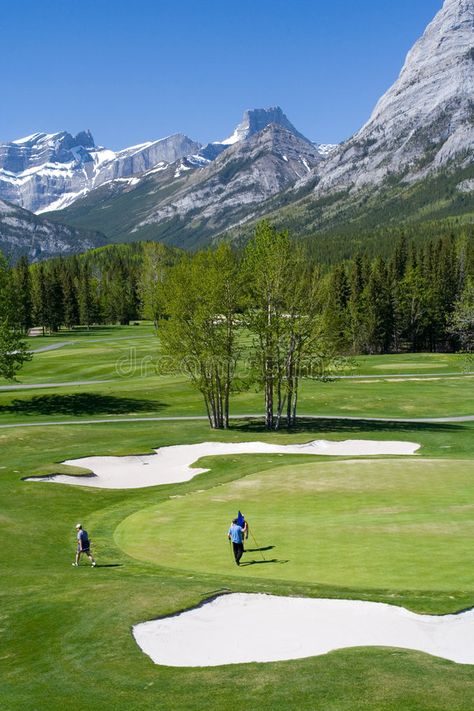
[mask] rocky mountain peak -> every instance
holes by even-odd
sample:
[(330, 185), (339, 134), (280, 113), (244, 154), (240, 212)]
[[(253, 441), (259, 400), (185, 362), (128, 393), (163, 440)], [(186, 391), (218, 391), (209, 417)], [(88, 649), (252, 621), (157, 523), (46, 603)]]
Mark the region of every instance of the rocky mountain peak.
[(85, 148), (95, 148), (95, 142), (91, 132), (88, 128), (87, 130), (82, 131), (77, 134), (74, 139), (77, 146), (81, 146)]
[(419, 178), (454, 160), (466, 161), (466, 150), (472, 158), (474, 141), (474, 0), (445, 0), (444, 5), (409, 52), (399, 77), (394, 84), (378, 102), (368, 122), (328, 160), (324, 166), (318, 192), (329, 189), (379, 183), (389, 174), (402, 174), (406, 180)]
[(426, 117), (440, 106), (444, 106), (453, 99), (457, 100), (473, 99), (474, 76), (474, 0), (446, 0), (442, 8), (410, 51), (398, 79), (388, 92), (380, 99), (367, 125), (362, 130), (379, 121), (403, 99), (405, 108), (411, 118)]
[(231, 136), (221, 142), (223, 145), (231, 145), (246, 139), (253, 135), (257, 134), (271, 124), (276, 124), (286, 129), (303, 140), (310, 142), (307, 138), (302, 135), (293, 125), (279, 106), (262, 109), (253, 109), (245, 111), (241, 122), (236, 128)]
[(152, 168), (162, 162), (172, 163), (187, 155), (197, 153), (202, 146), (182, 134), (177, 134), (155, 141), (151, 141), (116, 152), (95, 145), (94, 138), (89, 130), (83, 130), (75, 136), (66, 131), (55, 133), (36, 133), (8, 143), (0, 144), (0, 197), (29, 210), (39, 213), (49, 210), (60, 209), (106, 182), (116, 180), (125, 180)]

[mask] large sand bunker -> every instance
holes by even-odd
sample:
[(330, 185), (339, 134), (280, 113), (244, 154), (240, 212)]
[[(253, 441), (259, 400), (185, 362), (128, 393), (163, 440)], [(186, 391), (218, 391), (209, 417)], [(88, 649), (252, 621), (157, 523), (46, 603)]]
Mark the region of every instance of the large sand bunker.
[(44, 481), (91, 487), (114, 489), (132, 489), (187, 481), (208, 469), (191, 468), (192, 464), (202, 457), (217, 455), (248, 454), (297, 454), (333, 456), (408, 455), (413, 455), (421, 445), (412, 442), (394, 441), (351, 440), (339, 442), (319, 440), (305, 444), (281, 445), (258, 442), (227, 443), (207, 442), (198, 444), (169, 446), (158, 449), (151, 455), (115, 457), (116, 456), (94, 457), (65, 461), (64, 464), (86, 468), (93, 472), (93, 476), (71, 476), (63, 474), (45, 477), (29, 477), (27, 481)]
[(343, 600), (289, 598), (258, 594), (238, 593), (219, 597), (196, 608), (177, 615), (136, 625), (132, 631), (139, 646), (156, 664), (179, 667), (198, 667), (255, 662), (272, 662), (322, 655), (337, 649), (373, 646), (404, 648), (423, 652), (463, 664), (474, 664), (474, 610), (457, 615), (447, 615), (442, 617), (418, 615), (403, 608), (379, 603)]

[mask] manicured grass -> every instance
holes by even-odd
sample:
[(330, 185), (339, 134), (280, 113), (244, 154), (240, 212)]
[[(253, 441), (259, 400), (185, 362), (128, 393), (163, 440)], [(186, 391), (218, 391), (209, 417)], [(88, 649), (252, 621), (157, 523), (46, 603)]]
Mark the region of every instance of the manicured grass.
[[(45, 462), (94, 453), (124, 453), (148, 451), (154, 446), (185, 441), (263, 438), (287, 443), (319, 436), (334, 438), (348, 435), (337, 430), (265, 435), (244, 424), (228, 433), (211, 433), (203, 423), (168, 423), (156, 425), (125, 425), (45, 429), (40, 433), (19, 429), (2, 433), (3, 462), (1, 536), (15, 545), (0, 549), (2, 620), (3, 627), (0, 692), (4, 709), (62, 709), (66, 697), (86, 709), (196, 709), (216, 709), (232, 707), (237, 692), (241, 701), (251, 708), (346, 709), (470, 709), (474, 701), (474, 669), (404, 650), (349, 650), (319, 658), (274, 664), (197, 670), (171, 669), (154, 666), (140, 651), (130, 635), (131, 624), (191, 606), (220, 590), (243, 590), (288, 595), (332, 596), (388, 601), (423, 612), (447, 612), (464, 608), (473, 603), (472, 585), (468, 586), (469, 565), (459, 572), (463, 582), (447, 590), (432, 572), (429, 586), (424, 577), (434, 557), (424, 564), (413, 586), (373, 587), (353, 578), (357, 565), (345, 551), (351, 574), (332, 584), (316, 577), (311, 581), (281, 579), (282, 566), (266, 566), (265, 572), (234, 569), (224, 536), (229, 516), (234, 514), (235, 501), (223, 502), (223, 520), (202, 520), (194, 508), (203, 488), (207, 497), (225, 494), (227, 486), (244, 487), (253, 478), (272, 478), (281, 491), (285, 481), (308, 467), (308, 458), (247, 456), (210, 458), (211, 471), (187, 483), (133, 491), (84, 490), (63, 485), (20, 482), (19, 476), (41, 470)], [(198, 547), (208, 557), (213, 549), (226, 553), (220, 570), (213, 572), (206, 568), (189, 571), (163, 567), (160, 562), (142, 561), (127, 555), (115, 541), (123, 521), (153, 506), (170, 506), (187, 501), (190, 519), (199, 521)], [(422, 454), (441, 457), (446, 443), (459, 441), (461, 450), (471, 457), (474, 441), (472, 425), (400, 427), (395, 434), (388, 426), (374, 433), (360, 425), (350, 436), (381, 438), (394, 437), (423, 442)], [(99, 563), (114, 567), (72, 569), (75, 521), (82, 520), (91, 533)], [(366, 509), (373, 509), (377, 497), (407, 498), (417, 485), (416, 478), (407, 476), (387, 490), (367, 491)], [(439, 459), (447, 480), (469, 489), (467, 464), (461, 459), (447, 462)], [(350, 520), (355, 499), (346, 486), (339, 508), (335, 489), (327, 492), (339, 517)], [(261, 513), (252, 514), (258, 541), (274, 517), (261, 506)], [(94, 693), (83, 677), (84, 656), (93, 670)], [(431, 548), (445, 550), (450, 530), (433, 539)], [(279, 531), (275, 557), (282, 557), (282, 547), (291, 534)], [(425, 509), (437, 521), (440, 514), (430, 493)], [(319, 460), (310, 466), (339, 468), (340, 462)], [(464, 539), (468, 556), (472, 533), (467, 528)], [(392, 459), (389, 466), (407, 466), (407, 460)], [(439, 473), (437, 491), (442, 499), (443, 479)], [(294, 481), (290, 479), (287, 494), (290, 505)], [(324, 554), (329, 573), (336, 566)], [(452, 506), (462, 499), (462, 491), (451, 499)], [(315, 512), (324, 519), (324, 510), (319, 502)], [(421, 468), (421, 457), (409, 464)], [(398, 571), (408, 571), (398, 559)], [(156, 531), (167, 536), (166, 526)], [(188, 494), (184, 499), (169, 499)]]
[[(81, 418), (91, 419), (106, 416), (206, 416), (202, 396), (182, 377), (122, 378), (108, 383), (90, 383), (86, 385), (34, 390), (0, 392), (0, 424), (63, 420)], [(419, 418), (466, 416), (474, 413), (474, 375), (455, 378), (440, 378), (433, 381), (340, 381), (329, 383), (306, 381), (302, 384), (298, 410), (301, 415), (368, 417)], [(234, 396), (230, 413), (236, 415), (261, 414), (263, 410), (262, 395), (251, 390)]]
[[(184, 377), (172, 376), (117, 377), (108, 364), (101, 368), (97, 363), (99, 356), (87, 351), (86, 359), (90, 364), (90, 376), (112, 380), (108, 382), (46, 389), (0, 392), (0, 424), (48, 421), (109, 416), (205, 416), (204, 404), (201, 396)], [(474, 376), (444, 377), (440, 375), (433, 379), (405, 380), (340, 380), (328, 383), (306, 380), (301, 385), (299, 411), (301, 415), (410, 418), (425, 417), (464, 416), (474, 413)], [(260, 414), (263, 410), (262, 395), (251, 389), (233, 396), (231, 410), (233, 415)], [(65, 380), (82, 379), (84, 374), (61, 367), (61, 373), (56, 376), (56, 361), (63, 363), (66, 349), (40, 355), (48, 358), (50, 382), (61, 382)]]
[[(43, 343), (72, 342), (57, 350), (39, 353), (21, 370), (21, 383), (64, 383), (77, 381), (102, 380), (107, 382), (38, 390), (16, 390), (0, 392), (0, 424), (98, 418), (106, 416), (204, 416), (205, 412), (202, 398), (183, 375), (157, 375), (156, 368), (159, 357), (159, 341), (154, 337), (151, 325), (99, 328), (89, 331), (62, 332), (50, 337), (29, 339), (39, 348)], [(361, 376), (357, 379), (322, 382), (306, 379), (300, 384), (299, 414), (368, 417), (428, 417), (468, 415), (474, 413), (474, 377), (462, 373), (465, 363), (463, 356), (446, 354), (410, 354), (399, 356), (358, 357), (355, 361), (354, 373)], [(236, 415), (261, 413), (263, 409), (262, 395), (251, 388), (233, 396), (231, 410)], [(405, 376), (417, 372), (432, 375), (427, 378), (410, 379)], [(383, 374), (400, 374), (396, 381), (383, 379)], [(381, 376), (364, 380), (363, 374)], [(457, 372), (459, 376), (451, 377), (442, 374)]]
[[(256, 577), (345, 587), (348, 581), (356, 588), (446, 591), (459, 590), (474, 593), (474, 577), (470, 566), (465, 565), (474, 535), (474, 462), (445, 460), (345, 460), (313, 463), (309, 457), (303, 465), (293, 456), (290, 464), (259, 472), (259, 462), (278, 462), (277, 456), (249, 457), (248, 468), (256, 473), (221, 486), (164, 502), (133, 514), (120, 524), (115, 533), (115, 541), (128, 555), (166, 567), (225, 575), (229, 568), (229, 553), (225, 535), (230, 519), (240, 508), (255, 525), (255, 540), (250, 535), (242, 570), (234, 570), (240, 578)], [(193, 546), (194, 531), (205, 521), (202, 546)]]
[[(323, 657), (288, 662), (187, 670), (155, 666), (138, 648), (130, 632), (134, 623), (182, 610), (224, 590), (377, 600), (399, 604), (423, 613), (450, 613), (474, 605), (474, 576), (471, 572), (474, 423), (432, 424), (373, 423), (323, 420), (302, 421), (294, 433), (265, 433), (258, 422), (236, 422), (228, 432), (211, 432), (205, 422), (132, 423), (0, 429), (0, 570), (0, 707), (6, 711), (61, 711), (69, 705), (89, 711), (216, 710), (233, 708), (332, 711), (470, 711), (474, 706), (474, 669), (403, 649), (342, 650)], [(203, 459), (210, 471), (182, 484), (138, 490), (114, 491), (21, 481), (21, 477), (60, 471), (62, 460), (97, 454), (140, 454), (166, 444), (257, 439), (285, 443), (318, 439), (404, 439), (423, 444), (417, 457), (356, 461), (254, 455)], [(134, 376), (99, 386), (0, 394), (3, 421), (62, 419), (152, 412), (157, 414), (202, 412), (200, 401), (183, 379)], [(391, 415), (396, 411), (445, 415), (473, 413), (470, 380), (443, 379), (425, 383), (305, 383), (302, 408), (325, 414)], [(79, 344), (36, 356), (28, 366), (30, 382), (59, 381), (113, 373), (115, 359), (130, 343), (118, 340), (131, 328), (106, 346), (85, 335)], [(237, 568), (230, 558), (225, 532), (238, 501), (251, 521), (258, 543), (277, 546), (263, 555), (290, 562)], [(80, 519), (89, 530), (100, 567), (73, 569), (75, 525)], [(261, 408), (261, 396), (253, 392), (242, 395), (239, 407)], [(60, 396), (60, 400), (32, 401), (32, 397)], [(149, 347), (146, 334), (139, 345), (147, 355)], [(170, 521), (150, 518), (156, 512)]]
[(403, 354), (376, 356), (355, 356), (353, 374), (369, 374), (378, 375), (385, 374), (434, 374), (451, 372), (455, 373), (464, 371), (467, 365), (465, 356), (461, 354), (429, 353), (409, 353)]

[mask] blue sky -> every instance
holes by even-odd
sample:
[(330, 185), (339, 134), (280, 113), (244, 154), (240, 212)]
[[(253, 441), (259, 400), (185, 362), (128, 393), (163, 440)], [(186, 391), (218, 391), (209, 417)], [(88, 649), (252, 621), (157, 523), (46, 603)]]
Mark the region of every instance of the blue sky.
[(275, 0), (65, 0), (0, 0), (0, 43), (2, 62), (1, 86), (0, 141), (10, 140), (37, 131), (78, 130), (90, 128), (97, 143), (116, 149), (180, 131), (201, 142), (223, 138), (231, 133), (246, 108), (280, 105), (301, 132), (318, 142), (338, 142), (348, 137), (365, 122), (378, 98), (397, 77), (407, 51), (442, 5), (442, 0)]

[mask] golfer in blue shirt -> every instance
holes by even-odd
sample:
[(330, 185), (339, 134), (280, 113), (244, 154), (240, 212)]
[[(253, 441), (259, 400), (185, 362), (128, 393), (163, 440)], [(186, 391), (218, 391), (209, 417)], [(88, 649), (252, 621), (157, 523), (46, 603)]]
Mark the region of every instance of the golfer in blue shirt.
[(238, 519), (234, 519), (229, 529), (228, 534), (228, 539), (232, 541), (232, 543), (235, 561), (238, 566), (240, 565), (240, 560), (243, 554), (244, 550), (243, 541), (245, 533), (247, 529), (247, 523), (244, 523), (243, 527), (238, 524)]

